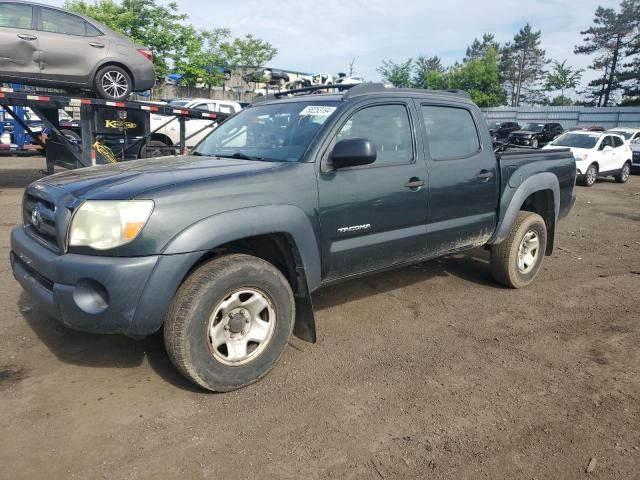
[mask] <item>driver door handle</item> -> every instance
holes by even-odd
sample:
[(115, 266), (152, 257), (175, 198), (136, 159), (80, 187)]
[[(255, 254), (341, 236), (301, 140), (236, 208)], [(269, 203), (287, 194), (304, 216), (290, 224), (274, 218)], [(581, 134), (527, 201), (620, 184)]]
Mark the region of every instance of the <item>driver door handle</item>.
[(405, 183), (404, 187), (414, 190), (418, 190), (425, 185), (425, 181), (420, 179), (416, 177), (412, 177), (409, 182)]
[(22, 39), (24, 40), (31, 41), (36, 40), (37, 38), (36, 36), (27, 34), (18, 34), (17, 36)]
[(89, 42), (89, 45), (92, 47), (96, 48), (100, 48), (100, 49), (105, 47), (105, 45), (101, 43), (95, 42)]
[(494, 177), (494, 173), (490, 171), (483, 170), (476, 176), (479, 178), (484, 181), (487, 181)]

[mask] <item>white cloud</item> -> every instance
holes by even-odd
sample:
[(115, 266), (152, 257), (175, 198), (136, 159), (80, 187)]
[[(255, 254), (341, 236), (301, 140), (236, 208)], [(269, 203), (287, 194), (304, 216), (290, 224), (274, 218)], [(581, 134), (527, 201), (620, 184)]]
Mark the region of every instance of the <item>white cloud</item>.
[[(542, 41), (549, 57), (560, 60), (567, 59), (571, 65), (586, 68), (590, 63), (589, 57), (573, 55), (573, 47), (582, 40), (579, 31), (590, 27), (596, 6), (617, 7), (620, 0), (546, 0), (542, 1), (486, 0), (482, 1), (464, 0), (435, 1), (431, 0), (326, 0), (318, 2), (308, 0), (271, 2), (260, 0), (178, 0), (179, 8), (187, 14), (197, 28), (227, 27), (237, 36), (250, 33), (271, 43), (278, 48), (278, 55), (270, 64), (275, 67), (311, 72), (318, 71), (333, 73), (347, 70), (352, 58), (356, 57), (355, 68), (357, 73), (371, 80), (379, 79), (376, 69), (385, 58), (399, 61), (419, 55), (439, 55), (449, 64), (461, 59), (467, 46), (484, 33), (494, 33), (501, 43), (508, 41), (528, 21), (535, 30), (542, 29)], [(43, 0), (60, 6), (62, 0)], [(593, 78), (594, 72), (585, 74), (585, 79)]]

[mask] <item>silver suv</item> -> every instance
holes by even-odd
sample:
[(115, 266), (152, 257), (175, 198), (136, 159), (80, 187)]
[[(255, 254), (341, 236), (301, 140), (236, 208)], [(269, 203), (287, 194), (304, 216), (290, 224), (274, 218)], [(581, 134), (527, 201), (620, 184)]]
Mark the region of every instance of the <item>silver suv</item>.
[(18, 83), (46, 87), (87, 89), (96, 92), (100, 97), (110, 100), (124, 100), (133, 91), (149, 90), (156, 83), (151, 51), (133, 43), (128, 39), (92, 19), (57, 8), (36, 3), (0, 0), (0, 82)]

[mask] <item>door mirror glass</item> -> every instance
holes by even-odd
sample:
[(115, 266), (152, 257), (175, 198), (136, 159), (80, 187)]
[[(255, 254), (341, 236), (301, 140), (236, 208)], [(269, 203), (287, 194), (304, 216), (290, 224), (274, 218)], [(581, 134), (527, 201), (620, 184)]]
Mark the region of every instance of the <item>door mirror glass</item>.
[(358, 138), (346, 139), (338, 142), (333, 149), (331, 156), (331, 160), (332, 166), (336, 169), (370, 164), (375, 162), (377, 154), (375, 145), (366, 139)]

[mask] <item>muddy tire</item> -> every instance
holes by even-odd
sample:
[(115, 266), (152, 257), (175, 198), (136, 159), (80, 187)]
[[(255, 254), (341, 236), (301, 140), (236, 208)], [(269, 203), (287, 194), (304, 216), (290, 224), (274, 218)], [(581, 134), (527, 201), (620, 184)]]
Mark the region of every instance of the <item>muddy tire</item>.
[(542, 217), (536, 213), (521, 211), (518, 215), (509, 235), (504, 241), (491, 247), (490, 264), (492, 275), (495, 281), (510, 288), (521, 288), (530, 284), (535, 278), (543, 262), (547, 243), (547, 231), (545, 223)]
[(257, 381), (267, 374), (276, 363), (287, 346), (294, 326), (295, 308), (293, 293), (287, 280), (279, 270), (266, 261), (249, 255), (237, 254), (220, 257), (210, 261), (197, 268), (180, 287), (171, 304), (164, 326), (165, 345), (172, 362), (181, 373), (197, 385), (210, 391), (229, 391), (246, 386)]

